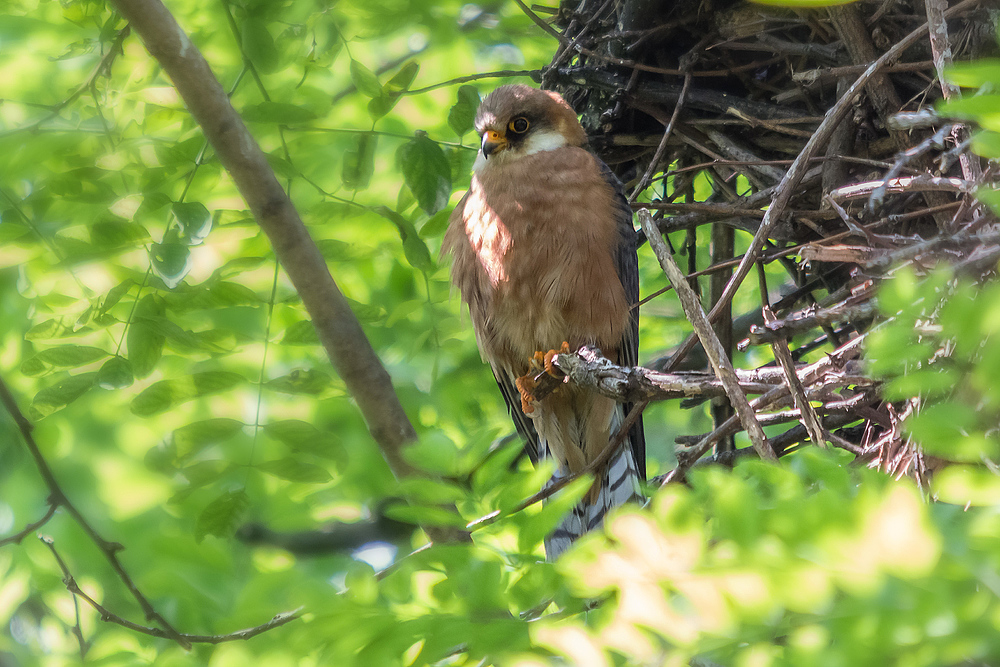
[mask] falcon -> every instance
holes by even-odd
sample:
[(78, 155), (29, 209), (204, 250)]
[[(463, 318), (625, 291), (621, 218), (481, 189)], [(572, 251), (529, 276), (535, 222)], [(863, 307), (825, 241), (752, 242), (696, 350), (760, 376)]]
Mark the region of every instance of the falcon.
[[(482, 357), (489, 363), (531, 461), (554, 456), (559, 466), (551, 482), (577, 472), (599, 456), (619, 430), (630, 407), (573, 385), (563, 385), (537, 402), (516, 383), (531, 370), (531, 360), (537, 351), (595, 345), (611, 360), (625, 366), (636, 366), (638, 346), (638, 276), (635, 236), (630, 209), (620, 182), (604, 163), (584, 148), (588, 139), (573, 110), (559, 94), (522, 85), (504, 85), (485, 97), (474, 122), (482, 141), (470, 187), (451, 216), (441, 252), (452, 254), (452, 280), (468, 307)], [(637, 483), (645, 477), (645, 446), (641, 420), (630, 429), (626, 443), (596, 477), (593, 488), (545, 540), (546, 558), (554, 561), (579, 535), (600, 525), (609, 509), (640, 497)]]

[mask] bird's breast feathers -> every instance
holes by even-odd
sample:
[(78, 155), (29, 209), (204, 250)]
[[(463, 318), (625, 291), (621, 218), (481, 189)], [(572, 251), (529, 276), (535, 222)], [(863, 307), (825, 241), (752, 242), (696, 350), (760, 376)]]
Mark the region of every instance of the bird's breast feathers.
[(628, 304), (614, 261), (620, 239), (614, 209), (614, 190), (601, 174), (596, 158), (583, 149), (567, 146), (520, 155), (516, 160), (489, 160), (473, 177), (470, 190), (452, 215), (444, 246), (453, 253), (453, 280), (467, 302), (484, 357), (500, 360), (513, 371), (525, 363), (535, 350), (558, 346), (564, 339), (575, 345), (593, 342), (612, 355), (628, 322)]

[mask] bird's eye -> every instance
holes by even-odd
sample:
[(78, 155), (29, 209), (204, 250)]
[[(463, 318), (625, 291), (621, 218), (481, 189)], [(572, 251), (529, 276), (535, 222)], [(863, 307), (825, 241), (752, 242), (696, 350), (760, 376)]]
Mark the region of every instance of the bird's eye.
[(512, 120), (508, 126), (511, 131), (517, 134), (523, 134), (529, 129), (529, 121), (523, 117), (519, 117)]

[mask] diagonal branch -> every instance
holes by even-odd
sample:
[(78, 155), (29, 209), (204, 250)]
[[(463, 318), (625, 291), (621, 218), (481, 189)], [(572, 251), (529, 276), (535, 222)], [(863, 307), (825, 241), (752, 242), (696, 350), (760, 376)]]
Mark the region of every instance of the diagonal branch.
[[(161, 629), (137, 624), (121, 617), (100, 604), (80, 588), (65, 562), (56, 549), (52, 537), (40, 536), (41, 541), (50, 549), (63, 574), (63, 582), (74, 597), (82, 599), (99, 613), (103, 621), (117, 624), (130, 630), (155, 637), (173, 639), (177, 638)], [(240, 640), (246, 640), (300, 618), (302, 608), (278, 614), (263, 624), (223, 635), (209, 635), (179, 634), (180, 639), (188, 649), (194, 643), (217, 644)]]
[(767, 438), (738, 382), (733, 366), (712, 327), (696, 295), (686, 281), (686, 276), (674, 261), (666, 244), (656, 226), (647, 208), (637, 212), (641, 226), (664, 272), (672, 284), (682, 306), (705, 350), (712, 367), (725, 388), (730, 401), (760, 457), (765, 460), (776, 461), (777, 457), (767, 442)]
[[(357, 403), (371, 433), (394, 474), (398, 479), (418, 473), (403, 457), (403, 449), (418, 437), (402, 407), (389, 375), (381, 363), (287, 194), (278, 182), (263, 152), (245, 126), (199, 50), (195, 47), (160, 0), (112, 0), (113, 6), (129, 21), (148, 49), (170, 77), (188, 108), (234, 181), (269, 240), (280, 262), (301, 298), (332, 364)], [(459, 538), (455, 532), (428, 526), (427, 531), (435, 541)]]
[(166, 619), (155, 610), (150, 602), (138, 588), (118, 558), (118, 552), (123, 548), (121, 544), (104, 539), (67, 497), (41, 452), (32, 434), (33, 427), (20, 410), (13, 396), (4, 382), (0, 377), (0, 400), (17, 425), (40, 474), (48, 489), (50, 509), (62, 507), (76, 522), (103, 554), (116, 574), (139, 604), (147, 619), (155, 621), (162, 628), (163, 636), (172, 639), (185, 648), (190, 648), (190, 644), (178, 633)]

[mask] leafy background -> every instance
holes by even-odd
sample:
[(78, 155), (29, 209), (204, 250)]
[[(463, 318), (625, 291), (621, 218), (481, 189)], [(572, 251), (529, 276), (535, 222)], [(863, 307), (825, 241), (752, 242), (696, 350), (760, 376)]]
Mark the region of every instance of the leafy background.
[[(477, 72), (538, 69), (555, 47), (514, 4), (470, 5), (454, 2), (170, 2), (170, 9), (205, 55), (287, 188), (384, 363), (421, 438), (408, 456), (440, 481), (396, 484), (320, 348), (304, 310), (238, 194), (156, 63), (103, 2), (7, 1), (0, 18), (0, 371), (36, 426), (34, 434), (68, 496), (106, 538), (122, 542), (124, 565), (155, 608), (184, 633), (221, 634), (262, 623), (275, 614), (302, 607), (303, 618), (248, 641), (183, 648), (106, 623), (87, 606), (77, 611), (50, 550), (33, 537), (0, 548), (0, 664), (64, 664), (78, 659), (77, 613), (90, 662), (105, 664), (431, 664), (684, 664), (691, 659), (737, 665), (930, 665), (999, 658), (1000, 620), (995, 478), (980, 467), (956, 467), (939, 491), (951, 504), (926, 505), (918, 491), (821, 451), (801, 452), (778, 468), (745, 463), (735, 471), (694, 474), (690, 486), (661, 491), (647, 511), (628, 510), (557, 565), (538, 563), (541, 537), (582, 489), (479, 530), (473, 545), (440, 545), (407, 557), (381, 576), (389, 549), (299, 557), (273, 547), (249, 547), (235, 533), (248, 521), (291, 532), (358, 520), (404, 493), (418, 503), (392, 515), (457, 525), (516, 504), (539, 487), (551, 471), (507, 467), (514, 448), (487, 453), (511, 428), (437, 253), (452, 204), (467, 186), (476, 140), (470, 121), (480, 95), (508, 77), (416, 90)], [(939, 392), (948, 407), (996, 403), (979, 343), (994, 332), (999, 294), (956, 283), (945, 270), (927, 279), (904, 275), (883, 300), (890, 321), (871, 344), (876, 372), (901, 381), (941, 341), (961, 340), (950, 379), (972, 377), (969, 396)], [(86, 534), (62, 511), (43, 527), (84, 590), (116, 613), (142, 624), (142, 612)], [(45, 512), (47, 492), (11, 418), (0, 415), (0, 534), (13, 533)], [(707, 430), (705, 407), (684, 411), (671, 401), (646, 413), (652, 475), (671, 466), (673, 437)], [(966, 442), (970, 461), (994, 450), (990, 424), (965, 410), (950, 431), (931, 418), (909, 425), (922, 444)], [(644, 308), (641, 359), (651, 359), (680, 341), (689, 330), (671, 296)], [(916, 324), (946, 305), (956, 314), (945, 329), (915, 342)], [(644, 294), (664, 283), (651, 256), (641, 256)], [(426, 542), (419, 532), (399, 538), (400, 557)]]

